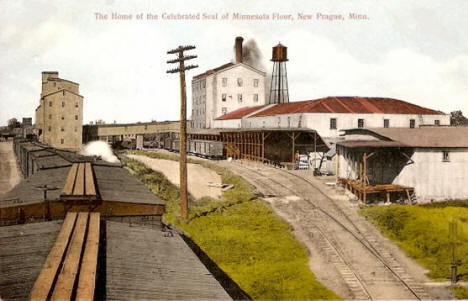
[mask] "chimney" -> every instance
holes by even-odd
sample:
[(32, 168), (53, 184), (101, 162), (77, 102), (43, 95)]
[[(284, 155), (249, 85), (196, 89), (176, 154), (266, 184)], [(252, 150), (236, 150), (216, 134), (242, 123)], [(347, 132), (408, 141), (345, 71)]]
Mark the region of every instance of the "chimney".
[(242, 48), (243, 38), (241, 37), (236, 37), (235, 42), (235, 49), (236, 59), (236, 63), (242, 63)]

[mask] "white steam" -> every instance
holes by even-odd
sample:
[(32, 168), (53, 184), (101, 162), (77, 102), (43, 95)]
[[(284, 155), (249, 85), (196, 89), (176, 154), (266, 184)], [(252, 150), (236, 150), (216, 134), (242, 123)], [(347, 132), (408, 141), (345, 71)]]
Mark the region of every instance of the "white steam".
[(106, 142), (100, 141), (93, 141), (83, 146), (80, 152), (81, 155), (90, 156), (98, 156), (102, 158), (102, 160), (112, 163), (118, 163), (120, 162), (118, 158), (114, 155), (111, 148)]

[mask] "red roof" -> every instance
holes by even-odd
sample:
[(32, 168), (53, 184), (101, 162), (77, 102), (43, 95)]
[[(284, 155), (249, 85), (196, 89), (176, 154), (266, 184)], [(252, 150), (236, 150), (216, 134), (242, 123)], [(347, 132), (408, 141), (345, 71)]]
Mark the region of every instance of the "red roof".
[(260, 105), (262, 106), (245, 107), (238, 109), (229, 113), (216, 118), (216, 120), (222, 120), (235, 119), (239, 119), (256, 111), (266, 106), (267, 105)]
[(233, 63), (232, 62), (225, 64), (213, 69), (211, 69), (201, 74), (199, 74), (193, 77), (193, 81), (194, 80), (201, 78), (219, 71), (232, 66), (236, 64)]
[(254, 117), (269, 116), (278, 114), (303, 113), (372, 113), (395, 114), (407, 114), (430, 115), (443, 114), (443, 113), (430, 109), (419, 106), (400, 100), (389, 98), (367, 97), (327, 97), (321, 99), (278, 104), (270, 108), (255, 114)]

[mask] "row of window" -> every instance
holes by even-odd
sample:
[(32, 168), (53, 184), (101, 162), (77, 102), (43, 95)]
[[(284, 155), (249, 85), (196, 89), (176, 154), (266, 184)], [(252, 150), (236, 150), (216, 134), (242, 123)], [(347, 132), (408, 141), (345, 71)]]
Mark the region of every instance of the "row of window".
[[(48, 128), (49, 133), (50, 132), (52, 131), (52, 127), (50, 125)], [(61, 132), (65, 132), (65, 128), (63, 127), (61, 127)], [(74, 132), (77, 132), (77, 127), (74, 127)]]
[[(51, 101), (49, 101), (49, 107), (52, 107), (53, 106), (53, 102)], [(63, 107), (65, 107), (65, 103), (63, 100), (61, 103), (62, 108)], [(76, 109), (77, 108), (79, 107), (79, 103), (77, 101), (75, 104)]]
[[(237, 78), (236, 83), (237, 87), (242, 87), (243, 85), (243, 79), (241, 78)], [(228, 78), (224, 77), (223, 79), (222, 77), (222, 87), (227, 87), (228, 85)], [(258, 87), (259, 85), (259, 79), (253, 79), (253, 87)]]
[[(240, 104), (243, 100), (243, 96), (240, 92), (238, 95), (237, 93), (237, 99)], [(227, 100), (227, 94), (225, 93), (224, 92), (221, 96), (221, 100), (224, 102), (228, 101)], [(253, 100), (254, 102), (258, 102), (259, 96), (258, 98), (258, 94), (253, 94)], [(231, 98), (232, 98), (232, 96), (228, 96)]]
[[(330, 129), (337, 129), (337, 119), (335, 118), (330, 118)], [(364, 128), (365, 124), (364, 123), (364, 119), (358, 119), (358, 122), (357, 127), (360, 128)], [(383, 122), (383, 127), (385, 128), (389, 128), (390, 126), (390, 120), (388, 119), (384, 119)], [(415, 119), (410, 119), (409, 122), (409, 127), (411, 128), (415, 128)], [(440, 125), (440, 120), (435, 120), (434, 123), (436, 126)]]
[[(49, 120), (53, 119), (52, 118), (52, 114), (49, 114), (48, 117)], [(78, 120), (78, 115), (76, 115), (74, 116), (75, 120)], [(65, 117), (63, 116), (61, 116), (61, 120), (65, 120)]]

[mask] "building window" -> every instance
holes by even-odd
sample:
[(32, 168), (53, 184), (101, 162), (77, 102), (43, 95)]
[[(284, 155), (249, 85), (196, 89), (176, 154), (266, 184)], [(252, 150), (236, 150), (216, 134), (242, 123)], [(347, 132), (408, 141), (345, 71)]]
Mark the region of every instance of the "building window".
[[(145, 128), (146, 131), (148, 128), (148, 126), (146, 124), (144, 128)], [(76, 118), (77, 120), (77, 115), (75, 116)]]
[(204, 81), (202, 81), (202, 87), (205, 88), (206, 86), (206, 82)]
[(445, 162), (450, 162), (449, 153), (448, 151), (443, 151), (443, 157), (442, 161)]
[(61, 131), (64, 132), (65, 131), (64, 127), (61, 127)]
[(226, 107), (222, 107), (222, 113), (223, 115), (227, 114), (227, 108)]
[(254, 79), (253, 81), (253, 85), (254, 87), (258, 87), (259, 81), (258, 79)]
[(384, 128), (389, 128), (390, 124), (390, 123), (389, 119), (384, 119)]
[(78, 115), (75, 115), (75, 120), (78, 120)]
[(441, 125), (440, 124), (440, 120), (434, 120), (434, 124), (437, 126)]
[(75, 105), (76, 108), (80, 107), (79, 106), (78, 102), (76, 102)]
[(64, 116), (61, 116), (61, 120), (64, 120)]
[(49, 114), (48, 117), (50, 119), (52, 119), (52, 114)]
[(288, 129), (290, 127), (291, 123), (291, 118), (289, 115), (287, 120), (288, 122)]
[(237, 94), (238, 101), (239, 103), (242, 102), (242, 94)]
[(242, 87), (243, 83), (243, 82), (242, 78), (237, 78), (237, 85), (238, 87)]
[(337, 119), (335, 118), (330, 118), (330, 129), (337, 129)]
[(222, 95), (222, 101), (225, 102), (226, 102), (226, 98), (227, 96), (224, 92)]
[(227, 87), (227, 78), (222, 78), (222, 85), (223, 87)]
[(51, 132), (51, 126), (49, 126), (48, 129), (49, 132)]
[(410, 119), (410, 128), (415, 128), (415, 119)]
[(64, 139), (62, 138), (61, 140), (61, 144), (64, 144)]
[(65, 103), (66, 102), (62, 101), (62, 107), (65, 107)]
[(52, 107), (52, 101), (49, 101), (49, 107)]
[(77, 132), (77, 127), (74, 127), (74, 132)]
[(364, 128), (364, 119), (358, 119), (358, 128)]
[(258, 94), (253, 94), (253, 100), (254, 102), (258, 102)]

